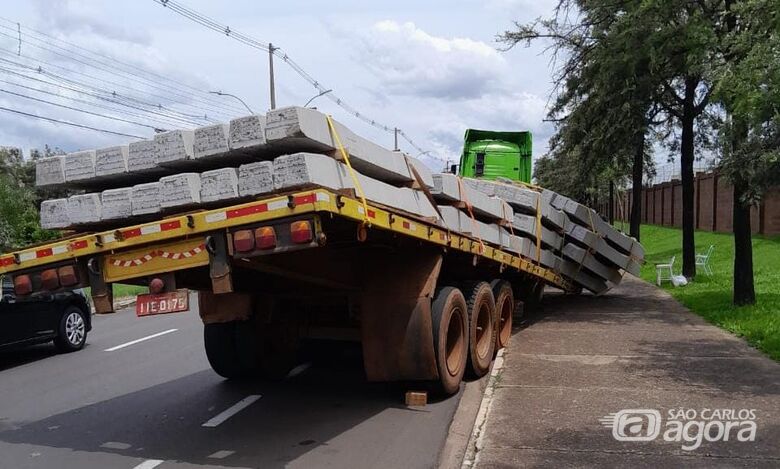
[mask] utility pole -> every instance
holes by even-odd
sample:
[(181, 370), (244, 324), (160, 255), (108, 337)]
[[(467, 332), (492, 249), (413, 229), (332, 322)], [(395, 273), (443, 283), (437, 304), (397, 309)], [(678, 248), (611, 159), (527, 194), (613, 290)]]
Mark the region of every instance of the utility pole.
[(273, 57), (273, 53), (276, 49), (271, 42), (269, 44), (269, 62), (270, 84), (270, 106), (271, 110), (276, 109), (275, 88), (274, 76)]
[(398, 127), (394, 128), (394, 151), (399, 151), (398, 140), (399, 129), (397, 128)]

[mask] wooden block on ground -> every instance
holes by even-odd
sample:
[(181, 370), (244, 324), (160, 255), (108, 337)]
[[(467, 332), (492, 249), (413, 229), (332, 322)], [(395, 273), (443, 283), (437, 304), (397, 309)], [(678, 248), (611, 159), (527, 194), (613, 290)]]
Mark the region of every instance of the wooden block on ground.
[(408, 406), (423, 406), (427, 405), (427, 391), (407, 391), (405, 395), (405, 404)]

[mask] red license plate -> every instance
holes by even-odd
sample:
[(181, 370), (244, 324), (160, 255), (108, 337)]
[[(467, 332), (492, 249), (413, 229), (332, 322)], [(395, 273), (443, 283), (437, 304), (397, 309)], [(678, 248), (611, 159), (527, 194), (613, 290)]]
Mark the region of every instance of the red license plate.
[(136, 313), (138, 317), (159, 314), (163, 314), (186, 311), (189, 309), (188, 300), (189, 295), (187, 289), (181, 289), (173, 292), (154, 294), (143, 294), (137, 296), (136, 305)]

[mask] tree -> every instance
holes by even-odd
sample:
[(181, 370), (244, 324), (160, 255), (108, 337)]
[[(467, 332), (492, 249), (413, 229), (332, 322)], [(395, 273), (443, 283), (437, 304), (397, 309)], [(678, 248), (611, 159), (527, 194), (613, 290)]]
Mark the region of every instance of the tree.
[(753, 275), (750, 208), (772, 184), (780, 183), (780, 59), (780, 42), (777, 26), (780, 19), (775, 3), (767, 0), (751, 0), (738, 3), (728, 0), (726, 4), (727, 35), (723, 45), (724, 61), (719, 68), (714, 94), (726, 113), (719, 129), (721, 156), (720, 171), (730, 179), (733, 187), (733, 226), (735, 249), (733, 289), (733, 304), (738, 305), (752, 304), (756, 302)]
[(646, 137), (654, 116), (653, 97), (658, 86), (650, 72), (651, 59), (643, 44), (650, 31), (643, 31), (637, 24), (621, 19), (630, 11), (637, 8), (636, 2), (607, 0), (577, 1), (561, 0), (552, 19), (539, 19), (528, 25), (516, 25), (518, 30), (506, 32), (499, 38), (511, 47), (535, 40), (551, 40), (554, 57), (566, 55), (555, 76), (554, 102), (548, 117), (556, 123), (556, 133), (551, 140), (549, 159), (537, 163), (536, 175), (538, 183), (585, 203), (592, 203), (605, 188), (630, 177), (635, 188), (630, 233), (639, 240), (642, 178), (652, 161)]

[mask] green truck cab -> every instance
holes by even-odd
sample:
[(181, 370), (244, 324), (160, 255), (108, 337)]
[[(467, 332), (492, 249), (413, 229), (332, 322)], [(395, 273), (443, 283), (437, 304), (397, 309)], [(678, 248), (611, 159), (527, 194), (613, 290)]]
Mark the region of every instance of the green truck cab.
[(516, 132), (491, 131), (472, 129), (466, 129), (463, 153), (460, 160), (459, 171), (460, 176), (493, 180), (499, 177), (530, 183), (532, 171), (532, 138), (531, 133), (526, 131)]

